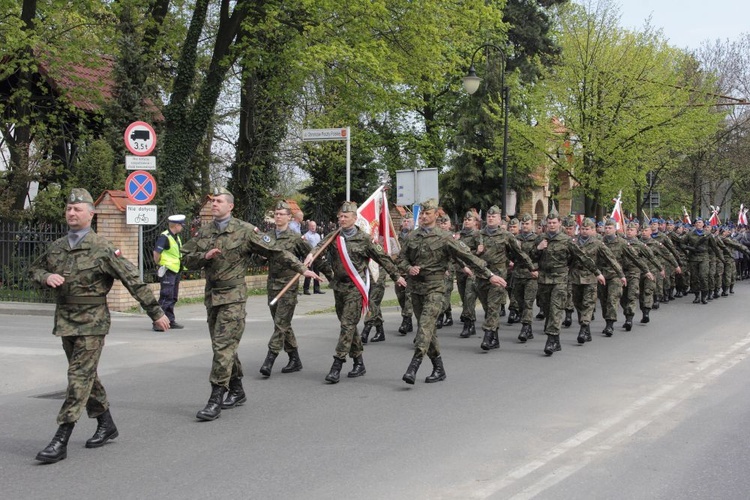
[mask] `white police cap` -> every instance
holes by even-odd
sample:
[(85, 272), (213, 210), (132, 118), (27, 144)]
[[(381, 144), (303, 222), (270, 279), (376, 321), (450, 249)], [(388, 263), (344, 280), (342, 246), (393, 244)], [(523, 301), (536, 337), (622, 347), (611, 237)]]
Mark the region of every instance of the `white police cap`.
[(168, 221), (172, 223), (175, 223), (184, 224), (185, 220), (186, 220), (186, 216), (182, 214), (175, 214), (177, 215), (172, 215), (168, 217)]

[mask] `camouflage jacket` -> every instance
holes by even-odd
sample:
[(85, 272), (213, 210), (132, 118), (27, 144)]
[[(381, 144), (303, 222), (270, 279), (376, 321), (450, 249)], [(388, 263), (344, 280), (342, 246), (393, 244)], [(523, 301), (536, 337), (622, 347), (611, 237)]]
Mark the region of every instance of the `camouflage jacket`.
[(671, 254), (676, 262), (677, 266), (682, 266), (683, 264), (680, 253), (671, 238), (665, 233), (661, 232), (652, 233), (652, 238), (662, 244), (665, 249)]
[(482, 240), (483, 252), (477, 254), (487, 263), (487, 267), (493, 272), (506, 278), (508, 265), (511, 259), (514, 263), (514, 267), (518, 268), (523, 267), (530, 270), (534, 265), (528, 255), (523, 252), (519, 243), (515, 236), (508, 231), (497, 229), (492, 235), (486, 227), (480, 231)]
[(703, 261), (709, 259), (709, 254), (712, 250), (712, 246), (710, 242), (711, 237), (705, 230), (699, 235), (694, 228), (684, 236), (683, 243), (683, 247), (687, 252), (689, 261)]
[[(531, 232), (527, 233), (519, 232), (516, 238), (523, 253), (529, 256), (541, 240), (538, 234)], [(531, 272), (538, 269), (538, 267), (536, 263), (532, 261), (532, 268), (514, 267), (514, 279), (532, 279)]]
[(601, 274), (595, 262), (582, 251), (562, 230), (553, 235), (546, 233), (540, 235), (537, 245), (544, 240), (549, 241), (546, 249), (539, 251), (535, 245), (532, 251), (531, 258), (539, 264), (539, 284), (559, 284), (568, 282), (570, 265), (575, 261), (579, 261), (584, 268), (596, 275)]
[[(390, 256), (386, 254), (381, 246), (372, 242), (369, 235), (355, 226), (356, 232), (351, 237), (345, 238), (346, 248), (349, 258), (360, 277), (365, 280), (370, 259), (381, 265), (381, 271), (385, 270), (394, 281), (398, 280), (400, 276), (398, 269)], [(332, 289), (336, 291), (350, 291), (356, 288), (347, 272), (339, 252), (339, 237), (338, 234), (326, 249), (319, 263), (319, 268), (329, 281)], [(322, 246), (326, 240), (322, 240), (318, 246)]]
[(750, 251), (747, 247), (736, 241), (730, 237), (726, 236), (721, 236), (720, 239), (725, 246), (726, 250), (726, 254), (729, 258), (733, 259), (736, 257), (734, 252), (738, 252), (742, 254), (750, 255)]
[(637, 238), (625, 238), (625, 240), (639, 255), (642, 260), (653, 274), (655, 274), (664, 270), (662, 262), (644, 242)]
[[(468, 230), (463, 228), (459, 233), (459, 240), (465, 244), (469, 249), (472, 253), (476, 255), (477, 248), (481, 241), (481, 236), (479, 230), (474, 229)], [(456, 262), (455, 268), (459, 272), (465, 266), (460, 262)]]
[(657, 239), (653, 238), (641, 239), (645, 245), (651, 249), (655, 256), (660, 262), (663, 268), (666, 268), (667, 264), (671, 265), (673, 267), (677, 267), (678, 263), (671, 252)]
[[(275, 248), (286, 251), (294, 255), (298, 260), (303, 261), (313, 248), (304, 240), (300, 234), (290, 229), (277, 234), (275, 230), (270, 231), (268, 234)], [(282, 254), (274, 254), (268, 260), (268, 271), (267, 288), (270, 290), (281, 290), (297, 273), (296, 271), (284, 263), (284, 260), (279, 258)]]
[[(59, 274), (65, 278), (64, 284), (52, 290), (57, 303), (53, 333), (57, 336), (76, 336), (105, 335), (109, 332), (110, 322), (110, 314), (104, 298), (113, 286), (114, 279), (119, 279), (129, 292), (140, 304), (152, 320), (156, 320), (164, 314), (148, 286), (141, 282), (136, 268), (132, 263), (120, 255), (120, 251), (104, 238), (91, 231), (79, 243), (74, 250), (70, 248), (67, 237), (56, 240), (31, 266), (30, 273), (32, 280), (46, 288), (46, 280), (52, 274)], [(102, 304), (89, 304), (71, 303), (83, 297), (93, 299), (102, 297)]]
[[(274, 247), (270, 236), (256, 233), (253, 226), (233, 217), (221, 232), (214, 223), (206, 224), (199, 229), (198, 233), (181, 248), (183, 264), (189, 269), (204, 269), (206, 277), (205, 296), (204, 302), (207, 307), (247, 301), (247, 290), (244, 279), (253, 254), (258, 254), (278, 264), (279, 268), (285, 266), (301, 274), (307, 270), (300, 260), (289, 252)], [(221, 254), (210, 260), (205, 260), (205, 253), (214, 248), (221, 249)]]
[[(620, 278), (624, 277), (624, 273), (616, 258), (613, 254), (602, 241), (592, 236), (585, 240), (579, 236), (574, 241), (583, 251), (583, 252), (595, 262), (602, 273), (607, 280)], [(580, 261), (574, 261), (571, 266), (570, 275), (571, 282), (574, 284), (589, 285), (597, 283), (596, 275), (581, 265)]]
[[(454, 240), (449, 233), (438, 228), (428, 231), (420, 228), (413, 231), (410, 236), (405, 242), (398, 259), (398, 265), (403, 274), (407, 276), (411, 293), (423, 295), (430, 293), (444, 291), (444, 274), (453, 261), (457, 260), (462, 264), (471, 268), (476, 275), (488, 279), (492, 274), (483, 260), (472, 254), (468, 246), (460, 240)], [(420, 266), (420, 273), (415, 276), (408, 275), (408, 269), (413, 266)]]
[(638, 251), (634, 249), (626, 239), (616, 235), (611, 238), (606, 237), (602, 240), (617, 260), (626, 275), (634, 276), (641, 273), (645, 274), (649, 272), (649, 268), (641, 257)]

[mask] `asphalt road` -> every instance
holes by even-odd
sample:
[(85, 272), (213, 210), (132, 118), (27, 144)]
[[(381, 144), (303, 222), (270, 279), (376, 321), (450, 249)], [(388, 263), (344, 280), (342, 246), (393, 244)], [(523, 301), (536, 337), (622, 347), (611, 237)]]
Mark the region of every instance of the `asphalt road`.
[(626, 333), (618, 325), (614, 338), (601, 337), (602, 319), (593, 323), (594, 341), (581, 347), (576, 342), (577, 327), (563, 332), (562, 351), (549, 358), (543, 355), (542, 322), (534, 322), (536, 338), (525, 345), (515, 341), (520, 326), (501, 326), (501, 350), (485, 353), (479, 347), (482, 338), (459, 339), (460, 324), (439, 331), (448, 380), (437, 384), (424, 384), (431, 366), (425, 361), (415, 387), (400, 380), (411, 359), (412, 338), (393, 335), (401, 319), (394, 307), (386, 310), (387, 342), (368, 345), (364, 353), (367, 375), (332, 385), (324, 383), (338, 335), (335, 315), (303, 313), (332, 305), (332, 294), (302, 298), (295, 323), (304, 369), (297, 374), (280, 374), (287, 357), (281, 354), (269, 380), (258, 375), (271, 329), (264, 296), (249, 299), (248, 322), (240, 350), (249, 402), (243, 407), (225, 411), (215, 422), (198, 422), (194, 416), (208, 398), (211, 352), (202, 305), (190, 305), (177, 309), (185, 330), (154, 334), (145, 316), (117, 314), (99, 367), (121, 436), (100, 449), (83, 448), (97, 423), (84, 417), (73, 432), (66, 459), (54, 465), (38, 465), (33, 456), (52, 438), (67, 366), (58, 340), (51, 335), (52, 317), (0, 314), (0, 490), (2, 498), (126, 498), (403, 499), (539, 498), (548, 499), (747, 499), (749, 489), (750, 400), (746, 386), (750, 369), (746, 360), (750, 346), (750, 283), (739, 283), (735, 295), (701, 306), (681, 298), (652, 313), (652, 322)]

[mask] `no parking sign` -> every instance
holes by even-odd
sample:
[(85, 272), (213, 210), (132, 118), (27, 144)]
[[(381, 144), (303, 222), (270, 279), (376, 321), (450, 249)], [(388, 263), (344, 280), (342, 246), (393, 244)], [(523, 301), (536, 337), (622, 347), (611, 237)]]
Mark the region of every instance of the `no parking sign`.
[(125, 189), (128, 200), (133, 203), (139, 205), (147, 204), (155, 197), (157, 189), (156, 181), (152, 175), (145, 171), (135, 171), (128, 176), (125, 183)]

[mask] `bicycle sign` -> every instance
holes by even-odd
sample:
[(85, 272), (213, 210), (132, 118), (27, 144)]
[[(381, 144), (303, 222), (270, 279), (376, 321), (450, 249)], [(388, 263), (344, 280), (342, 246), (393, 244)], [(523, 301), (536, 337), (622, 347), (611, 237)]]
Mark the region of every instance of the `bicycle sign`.
[(157, 210), (157, 205), (128, 205), (126, 212), (126, 223), (130, 225), (155, 225), (158, 223)]

